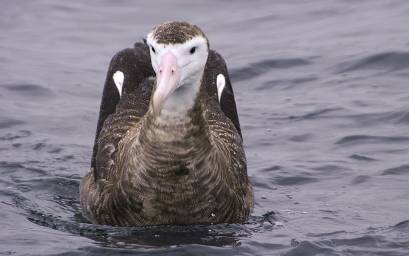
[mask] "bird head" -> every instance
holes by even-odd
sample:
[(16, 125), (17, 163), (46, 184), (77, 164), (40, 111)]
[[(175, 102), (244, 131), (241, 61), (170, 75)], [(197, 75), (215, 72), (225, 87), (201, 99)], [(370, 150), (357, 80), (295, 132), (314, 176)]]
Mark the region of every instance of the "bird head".
[(208, 58), (209, 46), (208, 40), (204, 33), (197, 26), (184, 22), (166, 22), (156, 27), (148, 34), (146, 42), (149, 47), (152, 66), (156, 74), (156, 84), (152, 99), (152, 103), (153, 111), (156, 116), (165, 115), (176, 116), (187, 112), (193, 105), (200, 88), (202, 78), (205, 66)]

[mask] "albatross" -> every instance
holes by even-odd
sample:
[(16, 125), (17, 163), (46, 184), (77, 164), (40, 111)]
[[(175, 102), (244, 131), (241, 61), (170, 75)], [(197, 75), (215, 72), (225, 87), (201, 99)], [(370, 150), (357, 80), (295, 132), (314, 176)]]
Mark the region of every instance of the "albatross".
[(247, 173), (247, 165), (233, 91), (224, 60), (217, 52), (210, 50), (208, 38), (198, 26), (176, 21), (161, 24), (152, 29), (143, 43), (136, 43), (133, 49), (125, 49), (116, 54), (111, 61), (104, 88), (90, 170), (82, 180), (80, 186), (80, 201), (83, 214), (93, 223), (120, 226), (211, 224), (218, 223), (242, 223), (246, 221), (253, 207), (253, 192)]

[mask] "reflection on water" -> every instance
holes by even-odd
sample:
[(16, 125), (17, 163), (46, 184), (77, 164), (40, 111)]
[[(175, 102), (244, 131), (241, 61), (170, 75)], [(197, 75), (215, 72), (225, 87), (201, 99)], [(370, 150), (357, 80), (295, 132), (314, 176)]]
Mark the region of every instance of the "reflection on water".
[[(409, 42), (405, 25), (408, 21), (409, 3), (403, 0), (385, 1), (304, 1), (286, 2), (208, 1), (199, 3), (188, 1), (160, 1), (137, 3), (128, 0), (118, 1), (109, 0), (89, 2), (40, 0), (40, 1), (4, 1), (0, 13), (0, 113), (0, 254), (15, 255), (175, 255), (409, 255), (409, 192), (407, 184), (409, 173), (409, 92), (407, 88), (409, 73)], [(116, 52), (141, 40), (154, 24), (173, 19), (187, 20), (200, 26), (207, 33), (212, 48), (220, 52), (226, 59), (235, 91), (248, 161), (249, 174), (255, 189), (256, 204), (252, 217), (245, 225), (175, 226), (161, 226), (134, 228), (121, 228), (93, 225), (83, 218), (79, 210), (78, 191), (79, 181), (88, 169), (103, 83), (110, 59)]]

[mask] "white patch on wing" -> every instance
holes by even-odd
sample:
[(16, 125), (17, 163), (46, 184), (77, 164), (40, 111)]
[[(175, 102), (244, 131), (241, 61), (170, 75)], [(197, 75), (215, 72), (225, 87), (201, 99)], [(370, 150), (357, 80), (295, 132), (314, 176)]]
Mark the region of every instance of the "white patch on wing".
[(219, 103), (220, 103), (222, 93), (225, 87), (225, 78), (223, 74), (218, 74), (217, 76), (217, 80), (216, 82), (218, 95)]
[(122, 92), (123, 83), (124, 79), (124, 75), (123, 72), (119, 71), (116, 71), (113, 76), (113, 79), (116, 86), (118, 90), (120, 96), (121, 98)]

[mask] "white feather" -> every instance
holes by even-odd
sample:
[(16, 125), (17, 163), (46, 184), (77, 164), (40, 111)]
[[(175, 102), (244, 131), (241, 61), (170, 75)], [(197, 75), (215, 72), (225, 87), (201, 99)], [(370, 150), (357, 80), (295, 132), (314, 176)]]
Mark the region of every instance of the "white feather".
[(123, 72), (119, 71), (116, 71), (113, 76), (113, 79), (116, 86), (118, 90), (120, 96), (121, 98), (122, 92), (123, 83), (124, 79), (124, 75)]
[(224, 90), (225, 86), (225, 78), (223, 74), (218, 74), (217, 76), (217, 80), (216, 82), (218, 95), (219, 103), (220, 103), (221, 98), (223, 90)]

